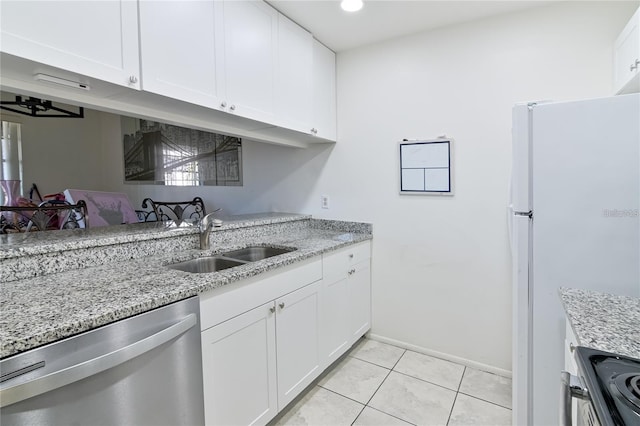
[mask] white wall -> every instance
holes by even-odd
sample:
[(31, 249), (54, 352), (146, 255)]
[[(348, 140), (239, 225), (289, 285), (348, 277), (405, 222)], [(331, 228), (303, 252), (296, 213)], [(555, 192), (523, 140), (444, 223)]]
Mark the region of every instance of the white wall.
[[(374, 224), (373, 305), (373, 333), (422, 347), (506, 370), (511, 369), (511, 298), (510, 259), (507, 231), (507, 212), (511, 146), (511, 107), (515, 102), (536, 99), (564, 100), (611, 95), (612, 89), (612, 42), (636, 6), (631, 3), (570, 2), (425, 33), (338, 54), (338, 96), (339, 142), (335, 147), (296, 151), (260, 145), (246, 147), (246, 171), (258, 167), (265, 172), (257, 180), (247, 179), (247, 189), (257, 198), (245, 199), (248, 206), (307, 212), (322, 217), (369, 221)], [(402, 196), (398, 195), (397, 142), (403, 138), (432, 137), (444, 132), (455, 138), (455, 197)], [(320, 210), (320, 194), (329, 194), (332, 209)]]
[[(514, 102), (539, 99), (563, 100), (611, 95), (612, 91), (612, 42), (637, 5), (626, 3), (570, 2), (451, 27), (348, 52), (338, 56), (338, 102), (340, 143), (317, 187), (341, 200), (333, 214), (374, 221), (373, 333), (510, 371), (511, 296), (510, 259), (507, 230), (508, 185), (511, 149), (511, 108)], [(397, 143), (401, 138), (428, 138), (443, 133), (455, 138), (455, 197), (398, 196)], [(356, 177), (327, 190), (341, 174)], [(343, 164), (347, 158), (354, 167)]]
[[(373, 333), (433, 351), (510, 371), (511, 315), (510, 262), (506, 221), (507, 194), (511, 149), (511, 106), (518, 101), (537, 99), (564, 100), (611, 95), (612, 41), (637, 6), (637, 2), (567, 2), (406, 37), (338, 54), (338, 144), (314, 146), (306, 150), (273, 146), (244, 141), (244, 187), (173, 188), (122, 184), (122, 148), (118, 116), (102, 113), (95, 129), (102, 134), (104, 144), (99, 155), (104, 166), (99, 189), (126, 191), (137, 205), (146, 196), (169, 199), (203, 196), (209, 207), (220, 207), (232, 214), (261, 211), (284, 211), (310, 213), (317, 217), (373, 222), (374, 226), (373, 297)], [(397, 142), (403, 138), (429, 138), (444, 132), (455, 139), (455, 197), (402, 196), (398, 195)], [(330, 195), (330, 210), (320, 209), (320, 194)]]

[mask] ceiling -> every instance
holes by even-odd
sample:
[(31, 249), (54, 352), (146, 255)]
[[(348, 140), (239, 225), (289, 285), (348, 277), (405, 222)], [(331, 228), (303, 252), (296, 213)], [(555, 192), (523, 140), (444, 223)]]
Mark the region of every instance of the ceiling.
[(553, 2), (537, 0), (531, 1), (509, 0), (492, 1), (474, 0), (469, 1), (447, 0), (441, 1), (419, 0), (408, 1), (404, 0), (364, 0), (364, 6), (359, 12), (346, 12), (341, 9), (339, 0), (267, 0), (271, 5), (310, 32), (321, 42), (336, 52), (343, 51), (389, 39), (449, 25), (466, 22), (491, 16), (548, 4)]

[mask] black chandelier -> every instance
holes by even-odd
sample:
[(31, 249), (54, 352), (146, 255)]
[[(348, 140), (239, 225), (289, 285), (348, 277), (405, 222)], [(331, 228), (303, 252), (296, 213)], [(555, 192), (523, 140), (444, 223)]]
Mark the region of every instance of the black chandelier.
[(16, 96), (14, 101), (0, 101), (0, 109), (11, 111), (20, 114), (35, 117), (69, 118), (84, 118), (84, 107), (78, 107), (78, 112), (68, 110), (53, 105), (52, 101), (43, 100), (38, 98), (30, 97), (23, 99), (22, 96)]

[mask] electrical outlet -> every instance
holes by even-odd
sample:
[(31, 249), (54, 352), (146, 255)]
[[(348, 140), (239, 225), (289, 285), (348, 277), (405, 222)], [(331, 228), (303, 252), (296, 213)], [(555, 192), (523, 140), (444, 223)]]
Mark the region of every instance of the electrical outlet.
[(329, 209), (329, 196), (327, 195), (321, 195), (321, 208), (325, 209)]

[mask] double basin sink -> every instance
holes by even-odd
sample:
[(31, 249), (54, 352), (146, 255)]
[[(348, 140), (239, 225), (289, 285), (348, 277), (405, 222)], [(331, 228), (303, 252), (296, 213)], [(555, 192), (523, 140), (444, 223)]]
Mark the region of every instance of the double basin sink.
[(252, 246), (241, 249), (227, 252), (214, 256), (202, 257), (174, 264), (168, 265), (169, 268), (191, 273), (207, 273), (219, 271), (248, 263), (291, 252), (296, 248), (286, 248), (267, 246)]

